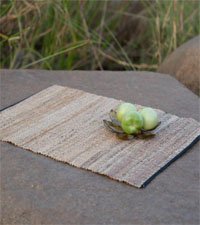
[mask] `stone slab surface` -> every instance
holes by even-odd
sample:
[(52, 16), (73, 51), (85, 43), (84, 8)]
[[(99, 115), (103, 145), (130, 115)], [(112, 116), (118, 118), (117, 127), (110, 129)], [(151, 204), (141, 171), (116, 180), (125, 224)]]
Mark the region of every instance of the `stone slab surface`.
[[(80, 169), (75, 168), (29, 152), (6, 143), (1, 142), (1, 153), (0, 157), (1, 171), (1, 224), (8, 224), (123, 224), (199, 224), (199, 143), (192, 147), (189, 152), (184, 155), (169, 167), (144, 189), (138, 189)], [(199, 98), (170, 76), (153, 73), (141, 72), (86, 72), (76, 71), (72, 72), (60, 71), (23, 71), (17, 70), (13, 71), (1, 70), (1, 108), (6, 107), (54, 84), (65, 85), (93, 93), (128, 101), (134, 101), (139, 104), (152, 106), (182, 117), (191, 117), (199, 121)]]

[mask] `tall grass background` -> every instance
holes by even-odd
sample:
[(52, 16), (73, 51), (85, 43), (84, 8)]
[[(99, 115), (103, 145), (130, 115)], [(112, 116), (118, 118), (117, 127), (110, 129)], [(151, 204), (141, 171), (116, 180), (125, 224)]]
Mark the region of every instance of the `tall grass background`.
[(89, 70), (156, 70), (159, 65), (173, 50), (191, 38), (199, 34), (199, 15), (200, 9), (199, 1), (191, 0), (165, 0), (139, 1), (75, 0), (31, 0), (1, 0), (0, 17), (0, 49), (1, 47), (0, 64), (1, 68), (28, 68), (74, 70), (78, 69)]

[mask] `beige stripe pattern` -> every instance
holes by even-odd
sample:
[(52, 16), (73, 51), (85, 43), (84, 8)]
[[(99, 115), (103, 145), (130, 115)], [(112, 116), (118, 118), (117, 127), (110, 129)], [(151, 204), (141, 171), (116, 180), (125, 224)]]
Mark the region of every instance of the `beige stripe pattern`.
[[(54, 85), (11, 107), (2, 111), (0, 119), (0, 140), (12, 143), (18, 146), (69, 164), (77, 167), (86, 169), (101, 174), (109, 176), (110, 178), (125, 182), (136, 187), (141, 187), (157, 172), (176, 157), (194, 141), (200, 134), (200, 127), (198, 122), (190, 118), (180, 118), (156, 109), (162, 122), (154, 138), (146, 140), (134, 140), (124, 141), (119, 139), (112, 133), (106, 130), (101, 120), (108, 119), (108, 113), (111, 109), (116, 107), (121, 101), (88, 93), (78, 90), (60, 86)], [(142, 106), (137, 105), (138, 109)]]

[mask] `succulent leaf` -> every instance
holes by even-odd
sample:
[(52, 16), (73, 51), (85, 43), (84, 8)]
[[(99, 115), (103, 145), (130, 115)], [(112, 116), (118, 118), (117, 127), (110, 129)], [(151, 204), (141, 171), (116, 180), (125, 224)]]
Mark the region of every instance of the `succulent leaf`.
[(109, 116), (113, 124), (118, 125), (116, 126), (121, 126), (121, 123), (117, 120), (116, 111), (112, 110), (109, 112)]
[(134, 135), (129, 135), (125, 133), (123, 134), (118, 134), (117, 132), (116, 136), (120, 139), (125, 140), (130, 140), (134, 139)]
[(107, 120), (103, 120), (105, 127), (111, 131), (111, 132), (120, 134), (124, 134), (124, 132), (121, 127), (117, 125), (112, 122)]

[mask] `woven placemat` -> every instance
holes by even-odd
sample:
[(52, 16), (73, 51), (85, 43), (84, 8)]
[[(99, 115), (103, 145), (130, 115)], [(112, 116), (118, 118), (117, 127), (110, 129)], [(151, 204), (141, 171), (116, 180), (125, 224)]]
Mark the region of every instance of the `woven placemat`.
[[(189, 118), (180, 118), (156, 109), (162, 122), (154, 138), (146, 140), (134, 140), (124, 141), (119, 139), (112, 133), (106, 130), (103, 124), (103, 119), (108, 119), (108, 113), (111, 109), (116, 107), (121, 101), (88, 93), (78, 90), (60, 86), (54, 85), (9, 108), (2, 111), (0, 121), (0, 140), (12, 143), (18, 146), (69, 164), (77, 167), (86, 169), (101, 174), (106, 175), (116, 180), (125, 182), (131, 185), (138, 187), (144, 186), (160, 171), (168, 165), (190, 147), (198, 139), (200, 134), (199, 123), (193, 119)], [(137, 105), (138, 108), (142, 107)]]

